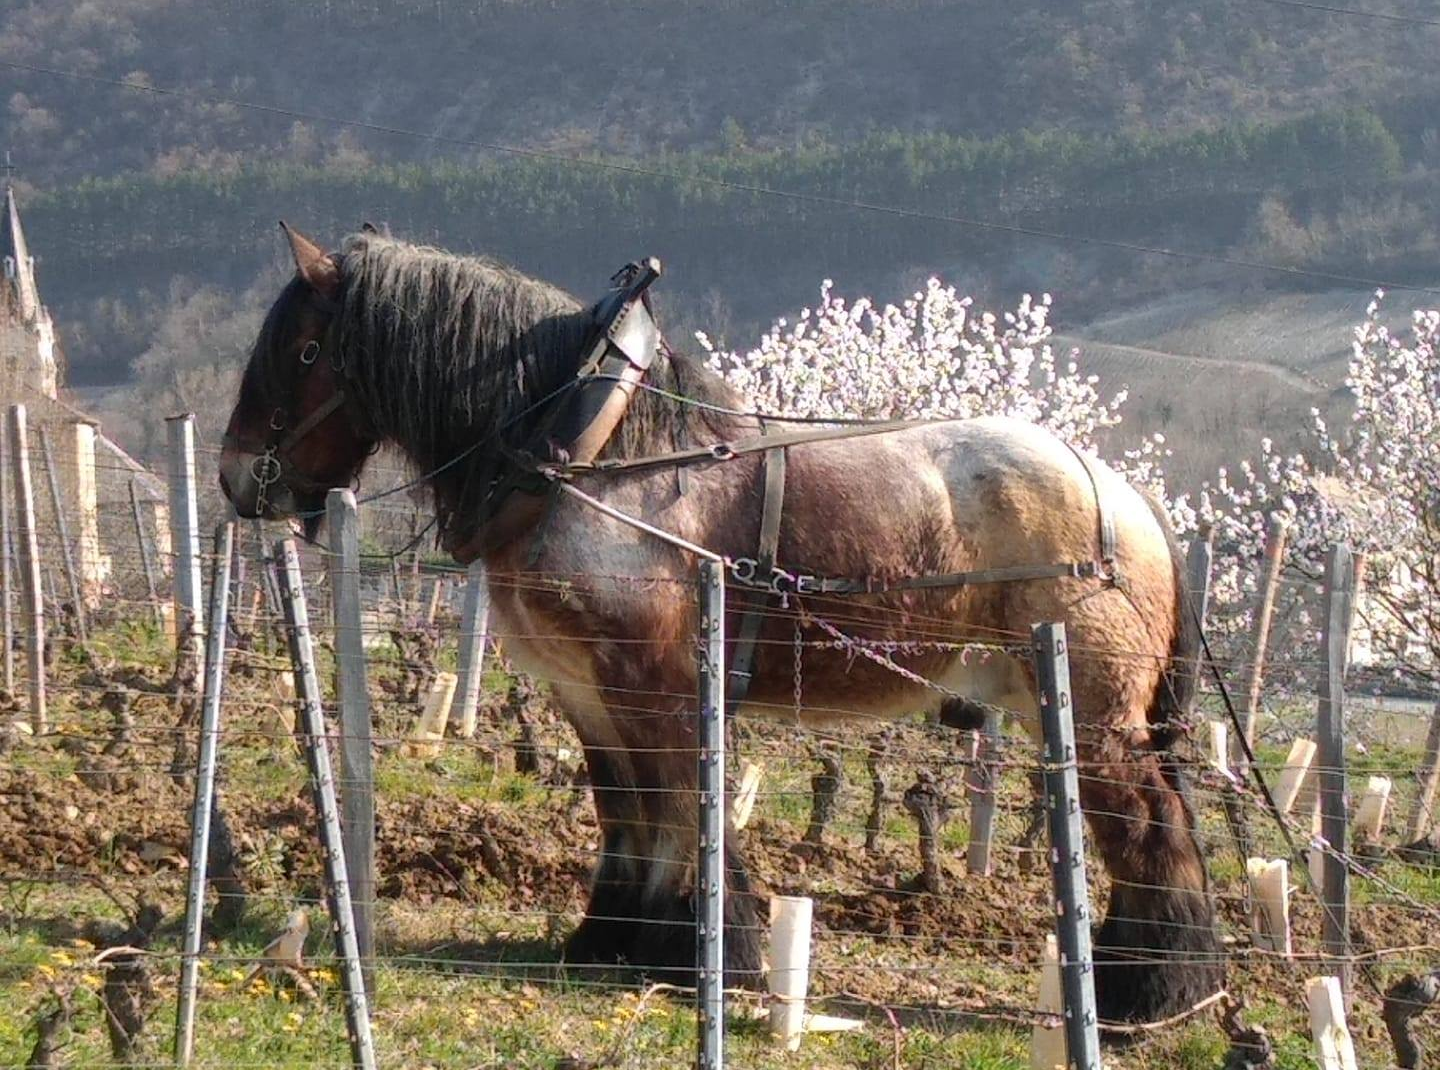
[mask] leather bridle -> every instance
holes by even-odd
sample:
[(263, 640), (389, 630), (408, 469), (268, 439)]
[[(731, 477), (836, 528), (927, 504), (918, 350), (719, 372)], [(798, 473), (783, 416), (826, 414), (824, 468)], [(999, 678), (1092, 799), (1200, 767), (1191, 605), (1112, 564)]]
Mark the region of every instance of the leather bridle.
[[(268, 489), (283, 480), (293, 489), (304, 492), (329, 491), (331, 483), (306, 474), (297, 467), (291, 453), (308, 435), (344, 406), (347, 399), (341, 380), (345, 367), (343, 355), (331, 353), (330, 364), (338, 382), (329, 397), (293, 426), (288, 426), (293, 415), (286, 406), (276, 406), (271, 415), (267, 434), (263, 442), (226, 432), (222, 439), (224, 446), (240, 449), (260, 449), (251, 463), (251, 474), (257, 485), (255, 507), (257, 514), (263, 515), (268, 502)], [(310, 339), (302, 349), (298, 359), (303, 369), (291, 388), (292, 395), (298, 393), (298, 388), (325, 348), (318, 339)], [(317, 310), (332, 318), (339, 310), (338, 303), (311, 291), (310, 300)]]

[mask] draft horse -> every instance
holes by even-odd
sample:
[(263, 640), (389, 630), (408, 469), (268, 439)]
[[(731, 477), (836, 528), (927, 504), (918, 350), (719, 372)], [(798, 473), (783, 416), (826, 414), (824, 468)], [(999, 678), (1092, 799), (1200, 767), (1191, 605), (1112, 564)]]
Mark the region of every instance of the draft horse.
[[(445, 548), (461, 564), (482, 558), (491, 579), (492, 626), (515, 665), (548, 683), (584, 748), (603, 836), (586, 917), (566, 945), (567, 961), (693, 970), (696, 795), (694, 559), (674, 537), (737, 560), (754, 555), (766, 501), (763, 451), (730, 449), (766, 430), (716, 374), (652, 339), (622, 375), (580, 367), (595, 345), (594, 311), (559, 288), (498, 263), (405, 243), (366, 229), (332, 253), (287, 229), (297, 271), (268, 312), (245, 371), (220, 458), (220, 483), (241, 516), (300, 517), (315, 531), (328, 489), (352, 484), (377, 444), (394, 444), (430, 481)], [(842, 598), (804, 590), (766, 605), (741, 716), (779, 716), (816, 724), (840, 718), (892, 718), (937, 708), (944, 693), (1005, 706), (1033, 727), (1038, 709), (1026, 638), (1033, 622), (1062, 619), (1068, 627), (1084, 809), (1112, 883), (1107, 918), (1095, 938), (1102, 1019), (1155, 1020), (1189, 1006), (1221, 986), (1224, 962), (1202, 857), (1167, 730), (1190, 695), (1184, 666), (1197, 640), (1183, 607), (1178, 550), (1161, 512), (1117, 474), (1034, 426), (1006, 418), (915, 424), (881, 433), (791, 442), (775, 561), (814, 576), (866, 578)], [(760, 969), (758, 902), (733, 836), (728, 845), (727, 969), (742, 978)], [(1011, 582), (907, 587), (902, 578), (1096, 560), (1101, 503), (1113, 546), (1106, 568)], [(893, 658), (930, 686), (826, 642), (817, 622), (828, 616), (858, 642), (906, 642)], [(557, 413), (597, 381), (605, 390), (589, 399), (589, 446), (557, 439)], [(560, 481), (673, 537), (644, 532), (553, 488)], [(617, 465), (687, 447), (694, 464)], [(796, 628), (800, 634), (803, 709), (794, 701)], [(988, 657), (965, 656), (965, 644), (988, 644)]]

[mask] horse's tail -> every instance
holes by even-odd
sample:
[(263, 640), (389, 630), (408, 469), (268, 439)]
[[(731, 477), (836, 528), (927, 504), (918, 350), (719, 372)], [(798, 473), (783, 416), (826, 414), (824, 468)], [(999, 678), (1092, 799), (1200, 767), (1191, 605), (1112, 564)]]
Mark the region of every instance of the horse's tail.
[(1177, 621), (1170, 655), (1148, 717), (1152, 730), (1152, 745), (1156, 750), (1168, 751), (1193, 708), (1198, 684), (1196, 667), (1199, 663), (1202, 644), (1200, 626), (1190, 604), (1186, 584), (1186, 563), (1185, 556), (1163, 503), (1151, 492), (1142, 490), (1142, 495), (1163, 532), (1171, 556), (1175, 579)]

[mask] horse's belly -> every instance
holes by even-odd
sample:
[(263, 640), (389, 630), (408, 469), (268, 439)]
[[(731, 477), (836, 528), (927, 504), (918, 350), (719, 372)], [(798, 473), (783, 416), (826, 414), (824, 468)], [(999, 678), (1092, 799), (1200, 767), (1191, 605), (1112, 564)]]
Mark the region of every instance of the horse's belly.
[(781, 721), (799, 721), (810, 728), (935, 716), (944, 700), (956, 695), (1005, 708), (1022, 720), (1034, 723), (1038, 711), (1025, 664), (1021, 659), (994, 648), (966, 648), (923, 674), (929, 682), (923, 683), (910, 679), (895, 670), (858, 657), (847, 669), (805, 673), (803, 663), (799, 678), (799, 701), (787, 704), (777, 701), (746, 703), (741, 714)]

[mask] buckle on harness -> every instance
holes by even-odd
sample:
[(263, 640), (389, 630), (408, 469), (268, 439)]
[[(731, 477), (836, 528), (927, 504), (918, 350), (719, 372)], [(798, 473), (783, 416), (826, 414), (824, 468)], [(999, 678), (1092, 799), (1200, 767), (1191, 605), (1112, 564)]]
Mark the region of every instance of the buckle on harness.
[(795, 574), (773, 565), (768, 576), (759, 576), (759, 563), (755, 558), (730, 558), (727, 563), (732, 579), (738, 585), (763, 591), (781, 600), (782, 606), (788, 607), (788, 598), (792, 595), (812, 594), (821, 592), (821, 580), (812, 574)]

